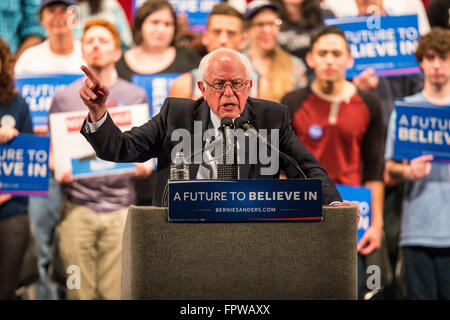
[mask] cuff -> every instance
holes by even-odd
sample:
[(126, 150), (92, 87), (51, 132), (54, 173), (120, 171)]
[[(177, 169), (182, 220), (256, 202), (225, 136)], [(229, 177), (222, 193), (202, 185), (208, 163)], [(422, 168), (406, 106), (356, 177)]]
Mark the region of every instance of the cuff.
[(105, 112), (104, 116), (99, 120), (96, 122), (91, 122), (90, 119), (89, 114), (86, 118), (85, 131), (89, 133), (93, 133), (97, 131), (102, 124), (106, 121), (108, 112)]

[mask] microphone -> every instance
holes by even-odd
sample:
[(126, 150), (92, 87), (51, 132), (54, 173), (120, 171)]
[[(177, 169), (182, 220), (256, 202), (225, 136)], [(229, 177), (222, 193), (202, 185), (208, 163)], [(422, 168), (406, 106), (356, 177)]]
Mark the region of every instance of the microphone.
[(243, 117), (239, 117), (234, 120), (234, 122), (235, 128), (242, 129), (247, 132), (254, 136), (259, 140), (260, 140), (266, 145), (278, 152), (281, 157), (287, 161), (296, 168), (297, 171), (302, 175), (304, 179), (307, 179), (307, 177), (303, 171), (298, 164), (297, 161), (290, 156), (282, 152), (277, 148), (270, 143), (267, 139), (260, 135), (258, 131), (250, 124), (249, 120)]
[(238, 179), (238, 168), (236, 163), (234, 163), (234, 136), (233, 131), (234, 127), (232, 119), (229, 117), (225, 117), (221, 119), (220, 129), (222, 130), (224, 138), (223, 143), (222, 155), (223, 163), (217, 165), (217, 179)]

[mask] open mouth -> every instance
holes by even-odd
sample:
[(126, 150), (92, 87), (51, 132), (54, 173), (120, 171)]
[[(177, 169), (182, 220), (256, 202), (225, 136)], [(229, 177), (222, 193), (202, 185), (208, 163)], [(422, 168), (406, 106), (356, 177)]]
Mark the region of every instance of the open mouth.
[(225, 104), (221, 107), (226, 111), (232, 111), (236, 108), (236, 104)]

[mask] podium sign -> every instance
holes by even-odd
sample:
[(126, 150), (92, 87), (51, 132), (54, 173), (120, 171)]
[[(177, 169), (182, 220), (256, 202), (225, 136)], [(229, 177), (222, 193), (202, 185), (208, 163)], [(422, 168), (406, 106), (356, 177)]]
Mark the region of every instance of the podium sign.
[(288, 180), (178, 180), (169, 182), (169, 221), (174, 222), (245, 222), (284, 221), (322, 221), (322, 183), (320, 179), (310, 179), (304, 180), (290, 179)]

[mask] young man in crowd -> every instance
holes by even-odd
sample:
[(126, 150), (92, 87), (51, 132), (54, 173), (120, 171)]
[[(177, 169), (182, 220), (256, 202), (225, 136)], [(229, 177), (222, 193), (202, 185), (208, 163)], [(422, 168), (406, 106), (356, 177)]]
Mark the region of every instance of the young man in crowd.
[(380, 247), (382, 238), (384, 190), (383, 179), (383, 142), (381, 109), (379, 100), (373, 95), (359, 91), (352, 83), (346, 80), (345, 76), (347, 68), (351, 67), (353, 59), (349, 51), (349, 45), (342, 30), (337, 27), (325, 27), (312, 36), (311, 50), (306, 57), (307, 64), (315, 71), (315, 79), (308, 87), (290, 92), (282, 99), (282, 103), (289, 107), (292, 118), (292, 124), (297, 135), (307, 148), (323, 166), (335, 184), (366, 186), (372, 190), (372, 214), (371, 225), (358, 244), (359, 260), (358, 258), (360, 290), (365, 275), (364, 264), (364, 257)]
[[(143, 178), (148, 176), (151, 171), (142, 164), (136, 164), (136, 171), (132, 174), (123, 174), (79, 179), (74, 180), (70, 172), (64, 173), (60, 180), (62, 191), (64, 197), (59, 228), (59, 248), (64, 270), (71, 265), (77, 265), (80, 269), (81, 281), (79, 289), (68, 289), (67, 294), (68, 299), (121, 299), (121, 249), (122, 237), (129, 205), (134, 204), (135, 196), (131, 177)], [(121, 54), (119, 33), (111, 23), (104, 19), (92, 20), (85, 25), (82, 41), (82, 50), (83, 56), (91, 70), (105, 85), (108, 89), (110, 94), (105, 106), (111, 107), (147, 103), (147, 96), (144, 90), (118, 77), (115, 68), (115, 64), (120, 58)], [(80, 79), (55, 94), (49, 113), (85, 110), (84, 105), (79, 95), (79, 90), (82, 86), (84, 80)]]
[[(402, 208), (402, 216), (400, 238), (400, 245), (403, 250), (403, 256), (405, 275), (406, 293), (408, 299), (450, 299), (450, 218), (448, 200), (450, 193), (450, 165), (445, 163), (430, 163), (434, 160), (432, 155), (423, 155), (408, 161), (399, 162), (393, 159), (396, 127), (396, 112), (394, 111), (389, 122), (385, 154), (386, 164), (385, 168), (389, 184), (406, 183), (405, 192)], [(437, 106), (450, 107), (450, 30), (434, 27), (431, 31), (420, 39), (415, 55), (424, 74), (424, 89), (419, 93), (406, 97), (404, 101), (421, 104), (428, 103)]]

